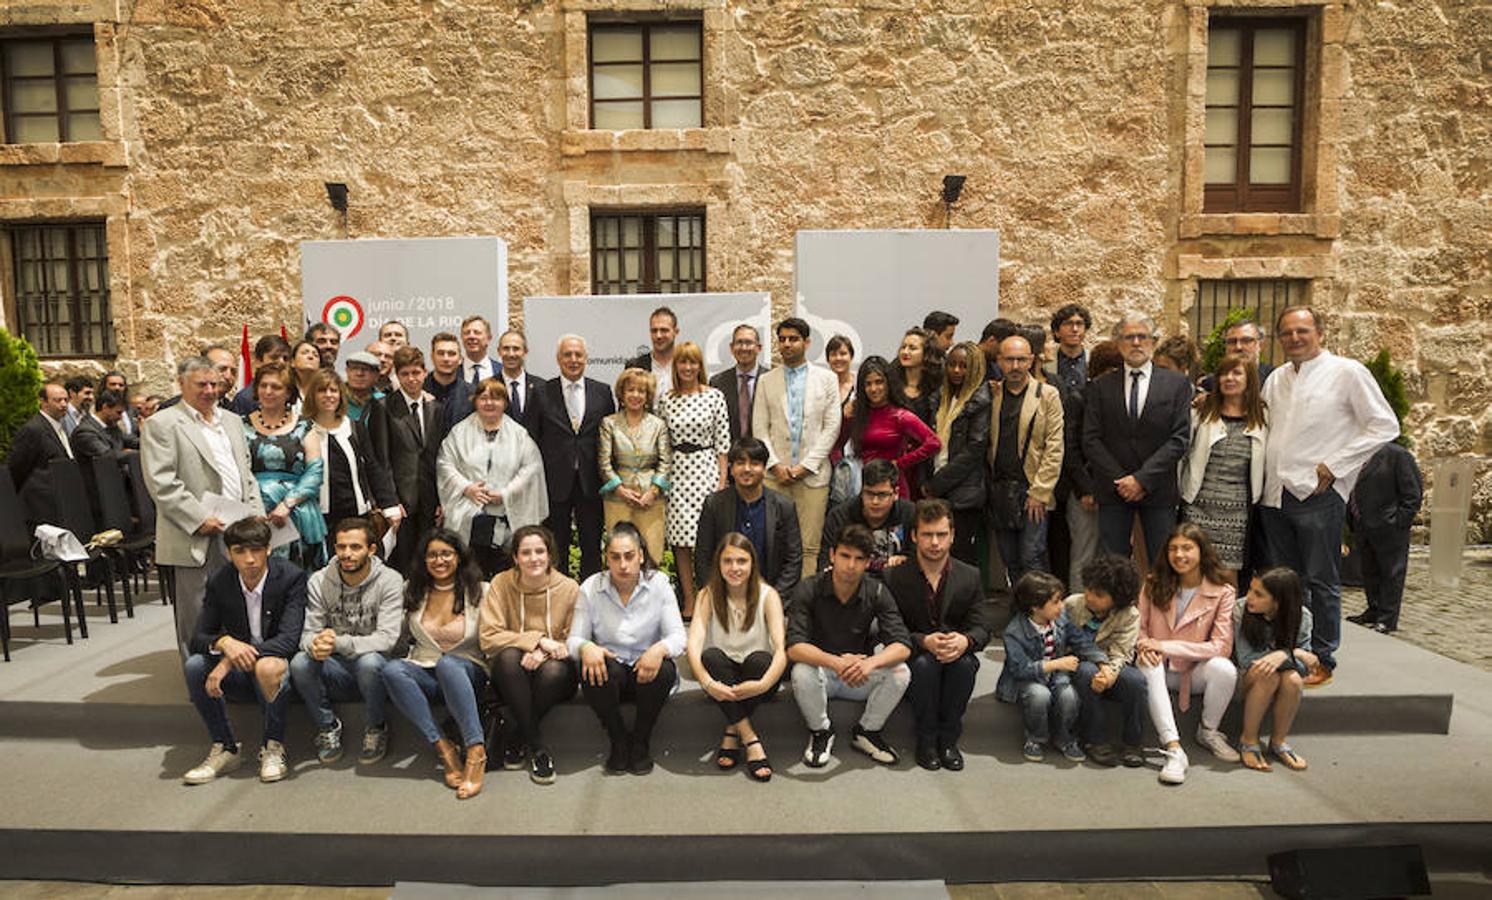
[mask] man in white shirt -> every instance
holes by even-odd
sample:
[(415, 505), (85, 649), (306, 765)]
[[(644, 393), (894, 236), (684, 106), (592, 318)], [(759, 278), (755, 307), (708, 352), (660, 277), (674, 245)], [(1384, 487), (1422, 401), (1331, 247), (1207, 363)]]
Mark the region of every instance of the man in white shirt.
[(521, 331), (510, 329), (501, 335), (498, 342), (498, 353), (502, 366), (501, 377), (509, 392), (509, 405), (506, 414), (521, 424), (526, 421), (525, 415), (533, 400), (535, 391), (545, 381), (526, 372), (526, 360), (528, 349), (526, 337)]
[(66, 433), (70, 435), (77, 426), (91, 411), (95, 392), (93, 384), (81, 376), (76, 376), (68, 379), (65, 385), (68, 397), (68, 405), (62, 424)]
[(675, 343), (678, 333), (677, 317), (671, 309), (665, 306), (655, 309), (649, 316), (649, 331), (651, 351), (628, 360), (625, 367), (650, 371), (655, 377), (657, 386), (655, 396), (661, 400), (672, 387), (672, 363)]
[(173, 567), (176, 600), (175, 613), (179, 648), (184, 659), (188, 656), (189, 641), (200, 611), (205, 583), (209, 575), (228, 560), (220, 535), (228, 524), (210, 512), (206, 495), (213, 494), (247, 505), (257, 516), (265, 513), (252, 469), (241, 418), (218, 406), (218, 377), (213, 364), (203, 357), (190, 357), (177, 366), (182, 402), (151, 416), (141, 427), (141, 459), (146, 486), (157, 506), (156, 563)]
[(1312, 617), (1311, 649), (1321, 662), (1305, 679), (1308, 687), (1330, 682), (1336, 663), (1334, 653), (1340, 642), (1340, 548), (1347, 502), (1361, 469), (1376, 450), (1399, 435), (1398, 420), (1370, 372), (1361, 363), (1325, 351), (1320, 316), (1309, 307), (1289, 307), (1276, 320), (1276, 335), (1288, 364), (1275, 370), (1262, 391), (1270, 416), (1270, 433), (1266, 446), (1261, 518), (1271, 564), (1289, 566), (1299, 573), (1308, 592)]
[(760, 376), (753, 400), (752, 435), (768, 446), (768, 486), (790, 498), (796, 506), (803, 543), (803, 577), (812, 575), (817, 563), (826, 510), (831, 469), (828, 460), (842, 422), (837, 376), (826, 367), (811, 365), (806, 358), (811, 341), (809, 324), (800, 318), (792, 317), (778, 323), (776, 333), (782, 366)]
[(487, 355), (492, 338), (490, 324), (483, 316), (471, 316), (462, 321), (460, 334), (464, 355), (462, 360), (461, 377), (469, 388), (474, 388), (480, 381), (493, 376), (500, 370), (500, 364)]

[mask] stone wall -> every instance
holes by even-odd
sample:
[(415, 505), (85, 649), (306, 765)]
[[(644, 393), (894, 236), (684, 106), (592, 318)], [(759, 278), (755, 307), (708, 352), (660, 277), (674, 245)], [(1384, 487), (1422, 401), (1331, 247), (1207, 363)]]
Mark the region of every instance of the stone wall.
[[(941, 176), (954, 171), (970, 177), (951, 224), (1002, 231), (1001, 312), (1043, 322), (1052, 306), (1070, 299), (1088, 302), (1104, 327), (1123, 306), (1151, 310), (1172, 330), (1183, 327), (1198, 277), (1286, 275), (1312, 278), (1312, 300), (1330, 313), (1329, 345), (1362, 358), (1387, 345), (1408, 372), (1414, 406), (1408, 423), (1422, 460), (1492, 451), (1492, 377), (1486, 327), (1492, 302), (1492, 115), (1492, 5), (1463, 1), (1072, 0), (1068, 2), (869, 0), (543, 0), (300, 0), (25, 0), (0, 13), (0, 27), (59, 22), (97, 22), (103, 82), (118, 93), (112, 157), (96, 164), (0, 154), (0, 218), (26, 218), (19, 204), (40, 198), (91, 203), (109, 217), (121, 364), (132, 377), (163, 385), (174, 361), (208, 338), (233, 338), (244, 321), (257, 333), (299, 322), (298, 242), (342, 236), (321, 182), (349, 183), (351, 237), (501, 234), (510, 244), (510, 293), (520, 322), (522, 296), (588, 290), (590, 206), (687, 203), (707, 208), (709, 287), (718, 290), (770, 290), (779, 306), (791, 302), (793, 235), (798, 228), (942, 228)], [(1305, 216), (1199, 216), (1197, 61), (1204, 60), (1207, 16), (1219, 7), (1296, 7), (1312, 17), (1312, 195)], [(605, 133), (586, 129), (586, 14), (659, 9), (702, 18), (706, 36), (706, 129)], [(1482, 465), (1473, 537), (1492, 540), (1492, 467)]]

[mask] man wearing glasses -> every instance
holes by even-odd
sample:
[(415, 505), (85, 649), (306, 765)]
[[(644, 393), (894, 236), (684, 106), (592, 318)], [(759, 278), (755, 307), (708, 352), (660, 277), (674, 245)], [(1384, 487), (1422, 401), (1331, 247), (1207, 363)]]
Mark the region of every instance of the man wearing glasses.
[(1071, 302), (1059, 308), (1051, 318), (1050, 325), (1052, 335), (1057, 344), (1056, 361), (1046, 369), (1047, 381), (1059, 386), (1068, 393), (1081, 392), (1087, 382), (1087, 358), (1084, 344), (1087, 332), (1091, 327), (1091, 316), (1086, 307)]
[[(1260, 360), (1264, 342), (1262, 331), (1258, 323), (1250, 319), (1234, 323), (1225, 330), (1223, 338), (1226, 353), (1242, 355), (1252, 360), (1257, 365), (1261, 386), (1275, 367)], [(1210, 392), (1215, 389), (1215, 376), (1209, 372), (1202, 381), (1203, 390)], [(1204, 394), (1197, 397), (1197, 406), (1206, 398)]]
[(1340, 643), (1340, 584), (1341, 538), (1348, 501), (1364, 464), (1382, 445), (1399, 437), (1399, 422), (1370, 372), (1360, 363), (1325, 350), (1319, 315), (1310, 307), (1290, 307), (1279, 313), (1275, 331), (1287, 362), (1264, 388), (1263, 397), (1269, 408), (1270, 432), (1265, 455), (1265, 476), (1260, 513), (1271, 565), (1288, 565), (1299, 573), (1308, 591), (1312, 617), (1311, 650), (1320, 662), (1304, 679), (1307, 687), (1330, 683), (1336, 663), (1334, 653)]
[(873, 548), (870, 555), (866, 574), (879, 581), (885, 569), (902, 564), (908, 558), (916, 506), (909, 500), (898, 497), (899, 471), (891, 460), (877, 459), (865, 463), (862, 475), (862, 489), (859, 494), (837, 505), (826, 515), (817, 560), (817, 568), (820, 573), (831, 567), (833, 552), (842, 532), (852, 525), (863, 525), (871, 534)]
[(737, 365), (713, 376), (708, 383), (724, 394), (729, 415), (732, 446), (744, 436), (751, 437), (752, 409), (757, 381), (768, 370), (758, 364), (761, 342), (760, 335), (755, 326), (743, 323), (735, 327), (730, 348)]
[(1099, 534), (1102, 551), (1128, 557), (1131, 552), (1130, 539), (1134, 518), (1139, 516), (1149, 560), (1157, 560), (1175, 523), (1178, 502), (1177, 463), (1188, 447), (1190, 436), (1189, 412), (1194, 390), (1184, 375), (1152, 364), (1157, 332), (1151, 319), (1142, 313), (1128, 312), (1112, 332), (1124, 357), (1124, 366), (1100, 377), (1089, 388), (1084, 412), (1083, 445), (1093, 479), (1099, 510)]

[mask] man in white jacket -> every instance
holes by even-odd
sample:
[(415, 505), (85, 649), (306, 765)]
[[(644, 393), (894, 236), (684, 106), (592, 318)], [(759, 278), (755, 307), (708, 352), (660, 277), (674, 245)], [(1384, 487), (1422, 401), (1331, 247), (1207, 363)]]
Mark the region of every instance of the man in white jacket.
[(381, 672), (401, 633), (404, 578), (373, 555), (377, 542), (371, 524), (362, 517), (345, 519), (334, 526), (335, 559), (308, 578), (306, 615), (299, 650), (291, 661), (291, 677), (317, 728), (316, 747), (319, 762), (328, 766), (342, 758), (342, 724), (331, 707), (331, 702), (362, 700), (365, 705), (365, 731), (358, 764), (370, 765), (384, 758), (387, 746), (386, 694)]

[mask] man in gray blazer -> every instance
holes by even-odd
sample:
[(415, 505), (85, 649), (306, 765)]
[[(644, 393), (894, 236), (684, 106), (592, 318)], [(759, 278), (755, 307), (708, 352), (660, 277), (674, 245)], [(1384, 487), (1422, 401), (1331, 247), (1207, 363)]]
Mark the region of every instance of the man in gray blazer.
[(241, 418), (218, 406), (218, 376), (212, 363), (203, 357), (190, 357), (177, 366), (182, 402), (151, 416), (141, 427), (142, 466), (147, 488), (157, 506), (156, 563), (174, 567), (176, 593), (175, 621), (179, 648), (184, 660), (189, 656), (189, 643), (201, 608), (206, 579), (228, 559), (220, 536), (229, 523), (209, 515), (203, 497), (210, 493), (241, 501), (263, 515), (263, 505), (253, 473)]
[(753, 435), (751, 416), (758, 379), (769, 370), (757, 364), (762, 342), (755, 326), (743, 323), (735, 327), (732, 338), (731, 349), (736, 365), (717, 374), (709, 380), (709, 384), (722, 392), (726, 400), (732, 443)]

